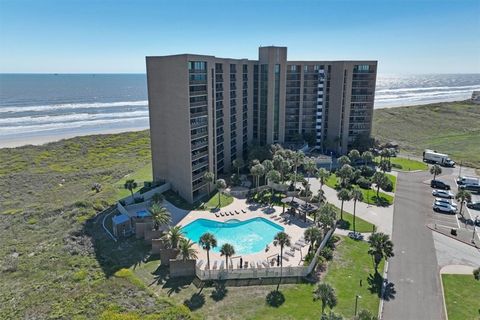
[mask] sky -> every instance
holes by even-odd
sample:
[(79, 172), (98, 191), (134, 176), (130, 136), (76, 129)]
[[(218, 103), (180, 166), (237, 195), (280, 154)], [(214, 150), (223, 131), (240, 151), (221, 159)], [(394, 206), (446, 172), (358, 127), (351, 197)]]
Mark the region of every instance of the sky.
[(378, 60), (380, 74), (439, 73), (480, 73), (480, 0), (349, 0), (317, 0), (271, 0), (203, 1), (97, 0), (0, 0), (0, 72), (7, 73), (145, 73), (145, 56), (190, 53), (213, 55), (220, 57), (257, 59), (259, 45), (288, 46), (288, 60), (320, 60), (365, 59)]

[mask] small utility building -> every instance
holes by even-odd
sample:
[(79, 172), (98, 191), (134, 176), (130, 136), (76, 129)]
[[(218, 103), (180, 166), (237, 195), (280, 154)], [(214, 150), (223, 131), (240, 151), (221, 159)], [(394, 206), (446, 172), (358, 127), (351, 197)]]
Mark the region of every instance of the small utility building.
[(116, 237), (120, 237), (129, 235), (132, 231), (132, 225), (131, 220), (129, 216), (125, 214), (119, 214), (121, 215), (114, 216), (112, 219), (112, 224), (113, 232)]

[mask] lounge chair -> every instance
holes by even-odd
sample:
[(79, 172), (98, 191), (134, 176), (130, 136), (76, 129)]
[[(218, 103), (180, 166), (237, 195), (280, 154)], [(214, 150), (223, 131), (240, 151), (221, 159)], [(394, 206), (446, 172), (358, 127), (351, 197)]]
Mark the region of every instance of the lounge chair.
[(220, 217), (219, 214), (215, 213), (215, 215), (217, 218)]
[(224, 269), (225, 261), (222, 260), (220, 264), (219, 269), (222, 269), (220, 270)]
[(282, 259), (288, 262), (289, 260), (289, 258), (285, 256), (282, 256)]
[(218, 261), (215, 260), (212, 268), (214, 270), (218, 269), (217, 268)]
[(237, 215), (241, 213), (235, 210), (235, 212)]
[(299, 245), (295, 245), (292, 247), (296, 250), (302, 251), (301, 250), (302, 247)]
[(265, 260), (263, 261), (262, 262), (263, 266), (266, 268), (268, 268), (270, 266), (268, 262)]
[(258, 261), (257, 261), (256, 265), (257, 263), (257, 268), (260, 269), (262, 268), (262, 265), (260, 260)]
[(200, 260), (198, 261), (196, 266), (199, 268), (201, 268), (202, 264), (203, 266), (204, 260)]
[(290, 251), (288, 251), (286, 252), (284, 253), (290, 256), (293, 257), (294, 257), (294, 253)]
[(241, 211), (245, 214), (248, 213), (246, 211), (242, 209)]
[(223, 212), (222, 212), (220, 212), (220, 216), (222, 216), (223, 218), (224, 214)]

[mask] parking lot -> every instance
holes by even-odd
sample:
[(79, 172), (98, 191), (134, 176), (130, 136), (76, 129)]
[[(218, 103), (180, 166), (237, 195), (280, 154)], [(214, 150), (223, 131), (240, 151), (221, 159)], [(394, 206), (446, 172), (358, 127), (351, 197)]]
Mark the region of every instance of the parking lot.
[[(449, 214), (431, 211), (431, 215), (429, 217), (430, 223), (449, 228), (465, 228), (471, 230), (473, 226), (467, 222), (474, 221), (477, 216), (480, 218), (480, 211), (468, 208), (464, 205), (462, 210), (464, 218), (459, 214), (460, 204), (454, 199), (451, 200), (458, 204), (458, 211), (456, 215)], [(450, 169), (452, 168), (442, 168), (442, 175), (437, 176), (436, 180), (440, 180), (450, 185), (452, 194), (457, 194), (458, 188), (456, 181), (459, 173), (458, 168)], [(472, 194), (472, 201), (480, 201), (480, 195), (476, 194)], [(423, 182), (432, 192), (434, 188), (430, 188), (430, 184), (431, 178)], [(430, 207), (433, 203), (435, 197), (432, 195), (430, 199)], [(477, 228), (479, 235), (480, 237), (480, 228)]]

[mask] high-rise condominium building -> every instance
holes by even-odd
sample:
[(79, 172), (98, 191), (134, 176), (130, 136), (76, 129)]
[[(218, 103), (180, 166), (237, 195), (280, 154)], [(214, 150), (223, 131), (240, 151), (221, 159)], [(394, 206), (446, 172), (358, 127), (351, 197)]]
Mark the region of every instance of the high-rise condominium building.
[(377, 61), (287, 61), (287, 47), (259, 47), (259, 60), (218, 58), (213, 56), (186, 54), (146, 58), (149, 102), (153, 172), (155, 180), (165, 180), (171, 183), (172, 188), (188, 201), (197, 201), (207, 193), (207, 185), (202, 176), (208, 171), (218, 174), (229, 172), (234, 159), (246, 156), (248, 146), (254, 143), (265, 145), (273, 143), (291, 143), (305, 140), (321, 149), (344, 153), (358, 136), (369, 136), (371, 131)]

